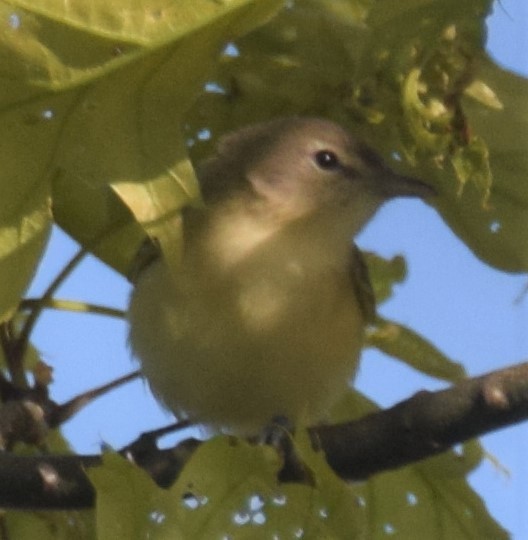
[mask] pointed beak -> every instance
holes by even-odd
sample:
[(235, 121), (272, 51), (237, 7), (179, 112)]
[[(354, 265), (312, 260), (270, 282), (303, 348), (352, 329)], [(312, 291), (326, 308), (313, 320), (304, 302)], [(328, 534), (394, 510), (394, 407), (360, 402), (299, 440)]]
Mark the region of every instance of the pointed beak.
[(429, 185), (418, 179), (411, 177), (398, 174), (387, 168), (384, 175), (378, 177), (375, 188), (382, 197), (388, 199), (398, 197), (415, 197), (427, 200), (432, 198), (437, 195), (437, 191)]

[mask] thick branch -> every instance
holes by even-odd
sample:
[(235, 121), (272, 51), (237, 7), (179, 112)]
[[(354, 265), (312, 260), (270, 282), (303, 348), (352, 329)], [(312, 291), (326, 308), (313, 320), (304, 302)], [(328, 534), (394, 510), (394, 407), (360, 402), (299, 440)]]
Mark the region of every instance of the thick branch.
[(102, 465), (102, 456), (81, 456), (77, 455), (53, 456), (17, 456), (4, 451), (0, 455), (0, 503), (3, 507), (21, 510), (39, 510), (44, 509), (57, 510), (78, 509), (92, 507), (95, 501), (95, 492), (84, 472), (84, 468)]
[[(4, 452), (0, 452), (0, 507), (21, 510), (40, 510), (44, 509), (59, 510), (79, 509), (93, 507), (95, 503), (95, 492), (85, 473), (86, 468), (100, 466), (104, 463), (101, 455), (61, 455), (19, 456)], [(201, 442), (194, 439), (187, 439), (172, 449), (158, 449), (154, 452), (139, 451), (137, 456), (131, 456), (127, 448), (121, 452), (123, 456), (134, 461), (146, 470), (161, 487), (170, 487), (191, 455)]]
[[(463, 381), (449, 389), (437, 392), (421, 392), (389, 409), (377, 412), (355, 421), (338, 425), (310, 428), (310, 435), (325, 452), (329, 463), (343, 479), (364, 479), (375, 473), (409, 464), (442, 452), (454, 445), (528, 418), (528, 362), (480, 377)], [(82, 469), (102, 464), (100, 456), (57, 456), (25, 457), (2, 453), (0, 457), (0, 506), (21, 509), (40, 508), (68, 509), (93, 506), (94, 492)], [(189, 438), (171, 450), (159, 450), (154, 446), (141, 450), (141, 455), (133, 455), (134, 461), (148, 470), (160, 485), (167, 486), (174, 481), (188, 457), (200, 443)], [(123, 453), (129, 457), (132, 445)]]
[(409, 464), (445, 451), (454, 445), (521, 421), (528, 418), (528, 362), (479, 377), (465, 380), (446, 390), (435, 392), (423, 391), (389, 409), (368, 415), (356, 421), (332, 426), (322, 426), (310, 431), (325, 451), (330, 465), (343, 479), (362, 480), (375, 473)]

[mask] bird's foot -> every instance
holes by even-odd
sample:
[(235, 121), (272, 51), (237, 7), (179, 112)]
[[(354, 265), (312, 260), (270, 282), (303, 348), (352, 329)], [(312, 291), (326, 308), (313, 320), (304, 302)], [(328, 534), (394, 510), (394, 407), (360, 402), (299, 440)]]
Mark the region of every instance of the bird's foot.
[(282, 459), (282, 466), (278, 475), (278, 480), (283, 483), (300, 483), (312, 486), (316, 484), (313, 473), (309, 466), (305, 463), (297, 450), (294, 438), (295, 428), (292, 422), (287, 418), (283, 416), (276, 416), (272, 420), (264, 429), (259, 439), (260, 444), (266, 444), (273, 447)]

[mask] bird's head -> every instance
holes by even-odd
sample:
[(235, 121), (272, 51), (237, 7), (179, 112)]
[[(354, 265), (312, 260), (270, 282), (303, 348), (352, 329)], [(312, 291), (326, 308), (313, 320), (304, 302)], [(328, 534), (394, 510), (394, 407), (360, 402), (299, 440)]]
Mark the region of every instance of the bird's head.
[(359, 231), (385, 201), (395, 197), (413, 197), (428, 198), (434, 194), (434, 190), (422, 181), (395, 173), (376, 152), (358, 140), (340, 126), (330, 121), (316, 118), (299, 118), (293, 117), (275, 120), (241, 129), (220, 140), (217, 155), (208, 161), (203, 170), (203, 186), (205, 198), (223, 199), (235, 192), (242, 192), (263, 202), (285, 221), (293, 221), (314, 215), (329, 214), (346, 223), (352, 235)]

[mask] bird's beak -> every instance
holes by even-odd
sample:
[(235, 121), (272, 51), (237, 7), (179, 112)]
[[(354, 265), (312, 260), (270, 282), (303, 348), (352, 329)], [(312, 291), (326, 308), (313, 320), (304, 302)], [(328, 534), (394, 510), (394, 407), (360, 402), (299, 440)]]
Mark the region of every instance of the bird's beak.
[(377, 182), (377, 188), (382, 196), (388, 199), (396, 197), (415, 197), (427, 200), (432, 198), (438, 194), (434, 188), (420, 180), (415, 178), (395, 173), (390, 169), (386, 169), (387, 174)]

